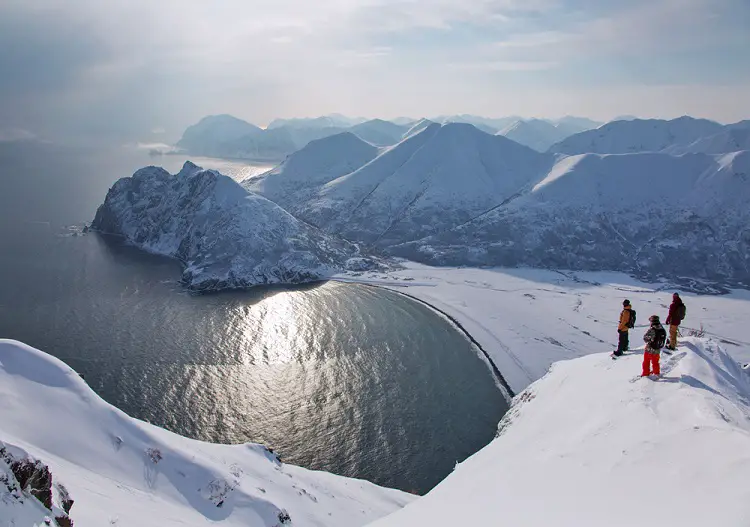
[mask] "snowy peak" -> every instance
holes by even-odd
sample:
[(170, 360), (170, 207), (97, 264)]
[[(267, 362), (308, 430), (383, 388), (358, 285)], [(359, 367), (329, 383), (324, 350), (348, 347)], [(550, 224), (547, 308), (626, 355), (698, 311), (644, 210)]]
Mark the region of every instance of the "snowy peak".
[(236, 141), (244, 137), (253, 136), (264, 132), (261, 128), (247, 122), (228, 115), (218, 115), (203, 118), (198, 123), (187, 128), (177, 146), (198, 155), (214, 155), (221, 152), (224, 144)]
[(183, 280), (188, 287), (199, 290), (250, 287), (254, 285), (272, 283), (296, 283), (314, 281), (345, 268), (350, 258), (360, 256), (356, 247), (343, 241), (331, 238), (314, 228), (299, 221), (273, 202), (246, 190), (230, 178), (212, 170), (202, 170), (192, 164), (186, 164), (181, 173), (174, 177), (159, 167), (147, 167), (136, 172), (132, 177), (119, 180), (109, 191), (92, 224), (93, 229), (122, 236), (128, 241), (147, 251), (176, 258), (184, 264)]
[(408, 127), (399, 125), (379, 119), (375, 119), (354, 126), (349, 130), (362, 139), (376, 146), (390, 146), (400, 141), (403, 137), (404, 133), (408, 131)]
[(541, 152), (545, 152), (554, 144), (560, 141), (569, 135), (566, 131), (557, 127), (550, 122), (538, 119), (532, 119), (528, 120), (518, 120), (499, 132), (500, 135)]
[(452, 123), (441, 125), (425, 121), (420, 124), (423, 128), (353, 172), (330, 181), (308, 199), (293, 206), (294, 213), (314, 224), (348, 239), (385, 246), (422, 236), (460, 224), (514, 196), (540, 177), (551, 162), (551, 158), (503, 137), (486, 134), (470, 124)]
[(639, 351), (613, 362), (606, 353), (555, 363), (548, 374), (515, 397), (513, 405), (500, 424), (497, 437), (487, 447), (457, 466), (455, 471), (427, 495), (390, 516), (374, 522), (371, 527), (390, 527), (480, 525), (513, 525), (531, 527), (660, 527), (665, 526), (702, 527), (707, 524), (737, 527), (746, 525), (750, 512), (750, 488), (746, 482), (750, 462), (750, 376), (715, 342), (688, 337), (672, 356), (661, 354), (662, 378), (640, 378), (642, 355)]
[(688, 145), (701, 138), (718, 133), (723, 126), (715, 122), (686, 116), (669, 121), (655, 119), (647, 120), (617, 121), (608, 123), (594, 130), (589, 130), (569, 137), (552, 146), (548, 151), (572, 155), (587, 153), (620, 154), (642, 152), (657, 152)]
[(297, 204), (310, 196), (311, 191), (337, 178), (354, 171), (368, 163), (379, 154), (378, 148), (349, 132), (345, 132), (332, 136), (311, 142), (300, 150), (292, 154), (280, 165), (269, 172), (244, 182), (243, 186), (249, 190), (260, 194), (277, 203), (293, 213)]

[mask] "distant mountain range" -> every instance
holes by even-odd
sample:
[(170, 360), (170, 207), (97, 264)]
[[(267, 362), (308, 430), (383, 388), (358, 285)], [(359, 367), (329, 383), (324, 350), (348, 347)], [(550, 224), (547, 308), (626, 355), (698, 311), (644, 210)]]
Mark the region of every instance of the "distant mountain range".
[[(402, 140), (407, 131), (422, 120), (401, 117), (390, 121), (379, 119), (350, 118), (339, 114), (333, 114), (316, 118), (276, 119), (265, 129), (228, 115), (209, 116), (188, 128), (176, 146), (185, 152), (193, 155), (215, 157), (249, 159), (265, 161), (279, 161), (314, 140), (348, 131), (376, 146), (391, 146)], [(509, 117), (494, 119), (468, 115), (440, 116), (429, 121), (442, 124), (453, 123), (468, 123), (489, 134), (503, 133), (506, 129), (514, 131), (510, 138), (538, 150), (543, 150), (568, 136), (601, 124), (581, 117), (567, 117), (557, 120), (523, 120), (517, 117)]]
[(544, 148), (573, 127), (586, 127), (593, 123), (570, 118), (556, 122), (516, 119), (498, 133), (486, 133), (473, 124), (450, 121), (440, 123), (425, 119), (403, 125), (381, 120), (368, 120), (345, 129), (286, 126), (265, 130), (228, 116), (209, 117), (187, 131), (182, 143), (225, 148), (259, 148), (271, 140), (308, 141), (272, 170), (238, 185), (189, 164), (175, 177), (153, 168), (117, 183), (94, 220), (96, 228), (121, 234), (145, 249), (175, 256), (186, 262), (186, 281), (195, 287), (309, 280), (337, 270), (377, 266), (368, 256), (389, 255), (441, 265), (519, 266), (622, 271), (651, 275), (688, 276), (750, 285), (750, 216), (746, 204), (750, 199), (750, 120), (728, 125), (692, 118), (619, 121), (570, 135)]

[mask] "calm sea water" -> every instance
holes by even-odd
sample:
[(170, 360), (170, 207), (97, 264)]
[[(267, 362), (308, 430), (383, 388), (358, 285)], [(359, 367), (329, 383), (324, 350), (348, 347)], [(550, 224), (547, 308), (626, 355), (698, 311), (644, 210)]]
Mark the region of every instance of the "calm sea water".
[[(389, 291), (351, 284), (327, 283), (295, 288), (269, 288), (201, 296), (189, 295), (178, 285), (179, 265), (168, 259), (150, 256), (115, 240), (67, 227), (90, 221), (112, 182), (147, 164), (161, 164), (174, 173), (186, 159), (168, 155), (154, 162), (141, 152), (123, 149), (93, 152), (48, 146), (0, 145), (0, 336), (22, 340), (57, 356), (75, 368), (102, 397), (132, 415), (185, 435), (214, 442), (263, 442), (277, 449), (285, 461), (421, 493), (431, 488), (451, 471), (453, 466), (489, 442), (507, 406), (490, 373), (469, 341), (430, 309)], [(198, 164), (220, 168), (241, 178), (259, 170), (254, 166), (198, 159)]]

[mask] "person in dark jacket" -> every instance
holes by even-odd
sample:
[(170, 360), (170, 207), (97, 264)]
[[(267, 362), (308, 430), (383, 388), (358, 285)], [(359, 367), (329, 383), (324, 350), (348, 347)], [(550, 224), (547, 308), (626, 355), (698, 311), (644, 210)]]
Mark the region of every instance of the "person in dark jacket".
[(672, 304), (670, 305), (668, 315), (666, 320), (666, 324), (669, 325), (669, 342), (667, 348), (671, 350), (675, 350), (677, 346), (677, 337), (679, 326), (683, 319), (684, 313), (684, 304), (678, 293), (674, 293)]
[(629, 326), (631, 315), (631, 306), (630, 301), (626, 299), (623, 302), (623, 309), (621, 313), (618, 328), (618, 347), (614, 354), (616, 356), (621, 356), (629, 347)]
[(648, 331), (644, 334), (644, 342), (646, 343), (642, 370), (642, 376), (648, 376), (652, 374), (660, 376), (660, 352), (666, 340), (666, 331), (661, 324), (658, 316), (654, 315), (649, 318), (651, 326)]

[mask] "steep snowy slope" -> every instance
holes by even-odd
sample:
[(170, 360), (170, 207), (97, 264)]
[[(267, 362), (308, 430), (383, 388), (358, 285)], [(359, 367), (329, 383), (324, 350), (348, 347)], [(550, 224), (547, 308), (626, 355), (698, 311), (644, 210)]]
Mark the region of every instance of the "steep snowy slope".
[(374, 522), (371, 527), (507, 525), (530, 527), (662, 527), (747, 526), (750, 518), (750, 377), (714, 342), (688, 338), (672, 357), (663, 356), (663, 377), (657, 380), (638, 378), (642, 356), (636, 353), (613, 362), (606, 353), (554, 364), (550, 373), (515, 398), (513, 406), (500, 424), (497, 439), (463, 463), (429, 494), (390, 516)]
[(351, 127), (349, 131), (366, 141), (376, 146), (390, 146), (400, 142), (406, 132), (409, 131), (410, 127), (394, 124), (394, 123), (378, 119), (374, 119)]
[(289, 156), (282, 164), (263, 175), (249, 179), (242, 184), (248, 190), (262, 195), (293, 213), (297, 213), (297, 205), (308, 199), (326, 183), (352, 172), (365, 165), (377, 156), (379, 152), (378, 148), (348, 132), (310, 142), (307, 146)]
[(601, 155), (591, 154), (562, 158), (542, 181), (528, 193), (509, 203), (454, 229), (426, 239), (391, 248), (395, 255), (442, 265), (493, 265), (575, 269), (607, 270), (722, 279), (750, 283), (750, 216), (746, 204), (750, 198), (750, 151), (718, 156), (698, 154), (675, 156), (661, 154)]
[(719, 133), (723, 127), (716, 122), (688, 117), (682, 117), (669, 121), (653, 119), (649, 120), (616, 121), (608, 123), (594, 130), (589, 130), (569, 137), (550, 147), (549, 151), (573, 155), (587, 153), (616, 154), (663, 151), (672, 147), (686, 146), (703, 137)]
[(187, 128), (177, 146), (195, 155), (216, 156), (225, 155), (226, 144), (231, 143), (245, 137), (250, 137), (264, 133), (261, 128), (229, 115), (219, 115), (202, 118), (198, 123)]
[[(369, 483), (283, 464), (263, 446), (254, 444), (232, 445), (211, 444), (185, 438), (128, 416), (99, 398), (73, 370), (55, 358), (15, 341), (0, 340), (0, 439), (17, 457), (25, 451), (48, 466), (55, 486), (62, 483), (74, 501), (70, 514), (76, 527), (127, 526), (154, 527), (214, 525), (245, 527), (280, 527), (284, 525), (303, 527), (348, 527), (364, 525), (397, 509), (413, 499), (409, 494), (382, 488)], [(7, 498), (0, 480), (0, 524), (21, 527), (43, 525), (44, 509), (28, 499), (22, 502)], [(4, 471), (4, 463), (0, 458), (0, 476)]]
[(454, 123), (442, 126), (433, 124), (388, 150), (360, 169), (326, 184), (315, 197), (295, 208), (301, 217), (320, 227), (349, 239), (384, 246), (428, 235), (466, 222), (511, 198), (541, 179), (551, 163), (551, 158), (502, 137), (485, 134), (471, 125)]
[(728, 125), (720, 133), (702, 138), (689, 145), (679, 147), (672, 149), (673, 153), (679, 154), (688, 153), (696, 153), (717, 154), (734, 152), (742, 150), (750, 150), (750, 126), (746, 127), (742, 127), (733, 125)]
[(550, 122), (538, 119), (530, 119), (517, 121), (497, 133), (500, 135), (541, 152), (545, 152), (554, 144), (573, 134), (567, 132), (563, 129), (557, 127)]
[(357, 248), (347, 243), (327, 236), (316, 229), (301, 222), (269, 200), (247, 191), (230, 178), (211, 170), (203, 170), (188, 161), (179, 174), (172, 176), (161, 168), (149, 167), (139, 170), (131, 177), (121, 179), (110, 189), (104, 203), (97, 212), (92, 228), (103, 232), (121, 235), (137, 246), (151, 252), (177, 258), (184, 264), (183, 281), (190, 287), (196, 289), (240, 288), (269, 283), (295, 283), (317, 280), (346, 265), (349, 258), (357, 255)]

